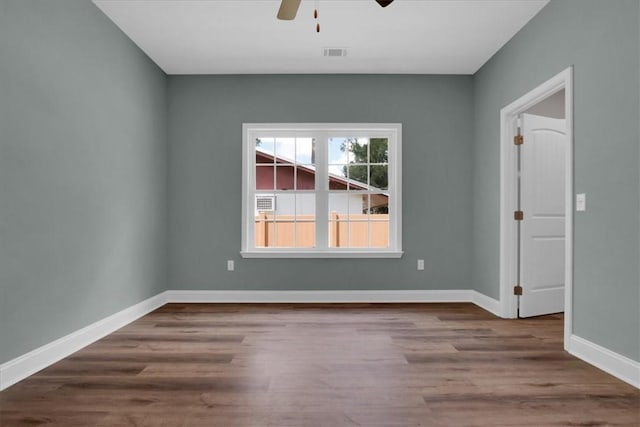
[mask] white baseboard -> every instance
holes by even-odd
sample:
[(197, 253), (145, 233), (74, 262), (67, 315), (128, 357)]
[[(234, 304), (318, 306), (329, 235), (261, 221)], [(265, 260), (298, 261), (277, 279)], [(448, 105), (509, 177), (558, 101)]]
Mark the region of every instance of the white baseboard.
[(1, 391), (56, 362), (126, 325), (163, 305), (167, 302), (166, 291), (85, 327), (7, 362), (0, 366), (0, 391)]
[(192, 303), (377, 303), (444, 302), (473, 302), (473, 291), (469, 290), (369, 290), (365, 291), (349, 290), (303, 291), (292, 290), (282, 291), (268, 291), (246, 290), (233, 291), (185, 290), (171, 290), (167, 292), (169, 302)]
[(640, 389), (640, 362), (635, 361), (589, 341), (576, 335), (571, 335), (568, 343), (564, 344), (569, 353), (606, 372)]
[(499, 317), (503, 317), (501, 311), (501, 306), (500, 301), (496, 300), (481, 293), (476, 291), (472, 291), (472, 298), (471, 302), (489, 312)]

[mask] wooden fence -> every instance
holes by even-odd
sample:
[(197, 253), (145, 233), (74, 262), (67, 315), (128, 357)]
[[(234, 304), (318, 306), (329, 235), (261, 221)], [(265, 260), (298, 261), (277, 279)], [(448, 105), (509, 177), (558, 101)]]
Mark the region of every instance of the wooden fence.
[[(329, 247), (371, 247), (384, 248), (389, 246), (389, 229), (388, 214), (374, 214), (370, 215), (362, 214), (339, 214), (332, 212), (330, 217), (329, 228)], [(300, 215), (296, 217), (292, 215), (270, 215), (262, 213), (256, 217), (255, 226), (255, 247), (290, 247), (309, 248), (315, 246), (315, 215)]]

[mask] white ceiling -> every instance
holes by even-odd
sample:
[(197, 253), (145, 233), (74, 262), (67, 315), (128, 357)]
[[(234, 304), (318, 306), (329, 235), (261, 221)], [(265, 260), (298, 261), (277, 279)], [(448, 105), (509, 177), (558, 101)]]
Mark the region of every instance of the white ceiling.
[[(95, 4), (168, 74), (257, 74), (280, 73), (357, 73), (458, 74), (473, 74), (541, 9), (550, 0), (398, 0), (383, 9), (373, 0), (303, 0), (295, 21), (278, 21), (276, 16), (280, 0), (94, 0)], [(343, 47), (349, 49), (346, 57), (323, 57), (324, 47)], [(313, 12), (315, 2), (319, 4), (321, 32), (316, 34)]]

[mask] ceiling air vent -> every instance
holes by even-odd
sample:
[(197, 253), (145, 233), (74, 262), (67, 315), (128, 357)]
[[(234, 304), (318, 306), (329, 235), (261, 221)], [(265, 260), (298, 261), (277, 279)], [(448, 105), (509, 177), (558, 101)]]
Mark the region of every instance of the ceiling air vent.
[(324, 48), (324, 56), (327, 57), (343, 57), (347, 55), (347, 51), (346, 48)]

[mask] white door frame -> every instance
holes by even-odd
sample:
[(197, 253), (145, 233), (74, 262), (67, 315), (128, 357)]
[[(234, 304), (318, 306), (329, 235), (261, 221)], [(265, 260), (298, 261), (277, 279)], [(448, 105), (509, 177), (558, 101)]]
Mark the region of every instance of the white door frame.
[(573, 160), (574, 156), (573, 139), (573, 67), (569, 67), (505, 107), (500, 111), (500, 125), (501, 129), (500, 144), (500, 305), (502, 318), (517, 318), (517, 298), (513, 293), (513, 288), (516, 284), (516, 271), (517, 225), (513, 218), (517, 194), (516, 181), (517, 175), (516, 152), (513, 140), (517, 130), (517, 119), (519, 115), (546, 98), (563, 89), (565, 90), (565, 113), (567, 129), (567, 143), (565, 177), (565, 293), (564, 336), (565, 349), (572, 331), (573, 242)]

